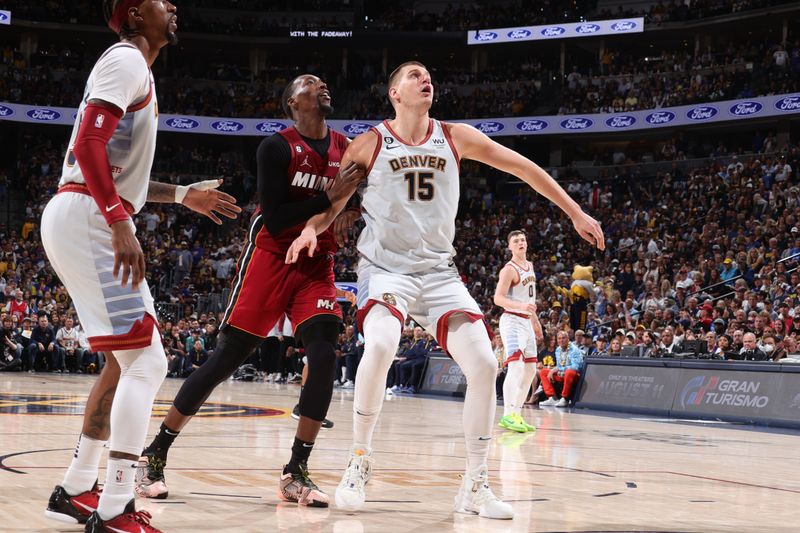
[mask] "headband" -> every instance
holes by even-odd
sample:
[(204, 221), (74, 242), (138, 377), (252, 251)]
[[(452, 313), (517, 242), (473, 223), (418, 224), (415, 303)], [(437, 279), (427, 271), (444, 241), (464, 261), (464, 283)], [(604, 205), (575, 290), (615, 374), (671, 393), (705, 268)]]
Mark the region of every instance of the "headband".
[(113, 11), (113, 13), (108, 22), (108, 27), (117, 34), (119, 34), (122, 27), (127, 20), (128, 12), (132, 7), (138, 7), (142, 2), (142, 0), (121, 0)]

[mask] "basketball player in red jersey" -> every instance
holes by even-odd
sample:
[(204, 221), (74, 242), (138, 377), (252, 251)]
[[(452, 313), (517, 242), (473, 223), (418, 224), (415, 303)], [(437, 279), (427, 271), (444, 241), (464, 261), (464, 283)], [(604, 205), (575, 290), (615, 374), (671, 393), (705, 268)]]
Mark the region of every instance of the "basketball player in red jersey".
[(332, 110), (330, 92), (321, 78), (308, 74), (299, 76), (288, 85), (282, 96), (283, 111), (295, 121), (294, 125), (264, 140), (259, 147), (257, 155), (260, 207), (253, 216), (246, 246), (242, 253), (214, 354), (184, 382), (158, 434), (144, 451), (141, 464), (143, 476), (137, 486), (137, 492), (144, 497), (165, 498), (168, 494), (163, 474), (169, 448), (179, 432), (199, 409), (217, 385), (228, 378), (262, 342), (284, 312), (294, 326), (295, 336), (303, 342), (307, 358), (308, 378), (301, 393), (299, 405), (300, 417), (290, 460), (284, 468), (280, 481), (279, 496), (286, 501), (317, 507), (328, 507), (328, 497), (308, 477), (307, 462), (331, 400), (335, 367), (335, 346), (341, 326), (341, 311), (336, 301), (333, 267), (333, 257), (337, 247), (332, 230), (321, 234), (314, 258), (306, 258), (293, 265), (286, 265), (284, 259), (288, 248), (310, 218), (349, 197), (364, 177), (364, 170), (355, 164), (340, 169), (340, 163), (349, 142), (347, 138), (327, 127), (325, 118)]

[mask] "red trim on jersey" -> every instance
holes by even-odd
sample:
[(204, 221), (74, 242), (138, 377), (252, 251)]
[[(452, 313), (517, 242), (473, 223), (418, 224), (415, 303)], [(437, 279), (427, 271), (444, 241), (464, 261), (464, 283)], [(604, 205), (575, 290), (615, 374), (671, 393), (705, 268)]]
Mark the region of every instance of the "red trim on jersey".
[(513, 264), (519, 268), (526, 272), (529, 272), (531, 269), (532, 265), (530, 262), (526, 262), (528, 263), (528, 268), (525, 268), (518, 264), (512, 259), (512, 260), (508, 261)]
[[(72, 192), (89, 196), (91, 196), (88, 187), (84, 184), (72, 182), (59, 187), (56, 193), (57, 194), (68, 192)], [(131, 203), (123, 198), (119, 198), (124, 208), (129, 215), (133, 215), (135, 211)]]
[(119, 335), (95, 336), (87, 339), (93, 352), (106, 352), (118, 350), (130, 350), (144, 348), (151, 345), (153, 328), (159, 328), (156, 319), (146, 312), (141, 320), (137, 320), (128, 333)]
[(445, 137), (458, 164), (459, 170), (460, 172), (460, 165), (461, 159), (455, 146), (449, 131), (449, 124), (440, 121), (441, 126), (443, 130)]
[(486, 329), (487, 334), (490, 340), (493, 338), (493, 333), (484, 319), (483, 315), (463, 310), (452, 310), (443, 314), (439, 319), (437, 323), (437, 341), (441, 348), (451, 357), (452, 357), (447, 349), (448, 326), (449, 320), (452, 316), (460, 314), (465, 316), (472, 322), (482, 321)]
[[(516, 269), (512, 267), (512, 269), (514, 272), (516, 276), (516, 281), (512, 282), (510, 287), (514, 287), (518, 285), (521, 281), (521, 277), (519, 273)], [(508, 265), (506, 266), (511, 266), (511, 262), (510, 262), (506, 264)]]
[(390, 125), (388, 120), (384, 120), (383, 123), (390, 133), (400, 142), (408, 146), (420, 146), (426, 143), (430, 138), (433, 132), (433, 120), (429, 118), (429, 125), (427, 133), (425, 137), (422, 141), (417, 144), (413, 144), (405, 141), (393, 131)]
[(152, 99), (153, 93), (153, 84), (151, 80), (148, 94), (144, 100), (127, 108), (125, 113), (131, 113), (139, 111), (145, 108), (149, 104)]
[(385, 302), (373, 299), (370, 299), (364, 307), (356, 311), (356, 324), (360, 332), (364, 333), (363, 324), (368, 313), (376, 304), (386, 307), (391, 313), (394, 316), (399, 320), (401, 329), (405, 321), (405, 319), (401, 311), (395, 307)]
[(523, 318), (527, 320), (531, 319), (531, 315), (528, 315), (511, 311), (506, 310), (502, 313), (504, 314), (508, 314)]
[(113, 135), (122, 116), (122, 111), (114, 106), (91, 103), (85, 107), (78, 134), (73, 147), (73, 152), (79, 165), (87, 187), (91, 195), (109, 226), (116, 222), (122, 221), (130, 218), (124, 207), (116, 189), (107, 152), (107, 145)]
[(378, 141), (372, 155), (372, 157), (368, 167), (367, 168), (366, 173), (367, 177), (371, 171), (378, 156), (380, 152), (382, 144), (382, 137), (380, 133), (377, 129), (373, 128), (369, 131), (374, 131), (378, 138)]

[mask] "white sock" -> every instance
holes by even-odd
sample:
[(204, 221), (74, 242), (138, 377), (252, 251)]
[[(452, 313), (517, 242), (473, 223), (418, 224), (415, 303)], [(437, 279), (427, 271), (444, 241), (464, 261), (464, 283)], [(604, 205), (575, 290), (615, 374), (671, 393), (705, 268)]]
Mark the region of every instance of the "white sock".
[(519, 392), (524, 375), (524, 367), (528, 365), (519, 360), (508, 362), (506, 375), (503, 386), (504, 417), (515, 413), (519, 413), (522, 404), (518, 402)]
[(109, 458), (105, 485), (99, 501), (97, 512), (104, 521), (109, 520), (123, 513), (127, 504), (134, 498), (134, 484), (137, 462), (129, 459), (115, 459)]
[(533, 381), (536, 376), (536, 363), (523, 363), (523, 370), (521, 382), (516, 402), (517, 408), (517, 412), (521, 414), (521, 409), (531, 388)]
[(98, 478), (99, 461), (105, 445), (107, 441), (96, 440), (81, 434), (78, 441), (73, 457), (72, 461), (63, 479), (62, 486), (69, 495), (74, 496), (82, 493), (91, 489)]
[(368, 313), (364, 320), (364, 351), (355, 380), (353, 418), (353, 429), (354, 445), (371, 451), (372, 437), (385, 394), (385, 380), (398, 346), (401, 335), (401, 323), (384, 305), (375, 305)]
[(484, 324), (479, 321), (471, 323), (465, 315), (455, 315), (450, 321), (448, 326), (447, 349), (461, 369), (467, 380), (467, 387), (463, 409), (463, 423), (466, 442), (467, 460), (467, 471), (470, 472), (486, 464), (496, 406), (495, 384), (497, 361), (494, 356)]

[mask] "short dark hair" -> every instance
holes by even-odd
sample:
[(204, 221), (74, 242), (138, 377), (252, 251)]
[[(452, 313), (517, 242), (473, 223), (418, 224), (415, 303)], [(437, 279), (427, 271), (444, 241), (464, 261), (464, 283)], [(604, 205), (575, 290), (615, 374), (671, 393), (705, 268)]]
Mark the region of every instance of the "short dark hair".
[[(392, 88), (404, 67), (413, 65), (415, 66), (419, 66), (427, 70), (426, 66), (420, 62), (416, 61), (408, 61), (401, 64), (395, 68), (389, 76), (388, 81), (387, 92)], [(390, 102), (394, 108), (394, 103), (391, 99), (389, 96)]]
[(519, 230), (513, 230), (508, 234), (507, 241), (510, 242), (510, 240), (514, 237), (518, 235), (521, 235), (527, 239), (526, 235), (523, 231)]
[(294, 88), (296, 83), (300, 76), (295, 78), (285, 87), (280, 100), (281, 106), (285, 114), (289, 119), (293, 119), (293, 115), (292, 110), (287, 101), (294, 95)]

